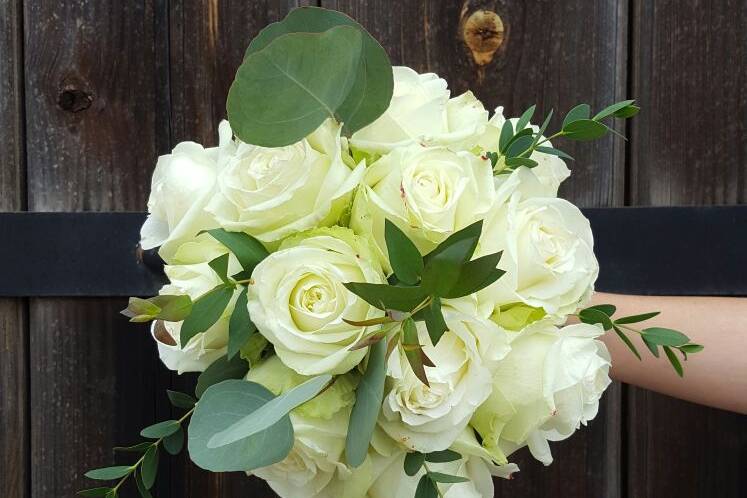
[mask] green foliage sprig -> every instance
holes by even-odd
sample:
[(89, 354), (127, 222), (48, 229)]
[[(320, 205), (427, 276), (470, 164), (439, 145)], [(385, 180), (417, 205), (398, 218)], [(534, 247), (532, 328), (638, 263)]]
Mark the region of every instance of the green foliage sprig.
[(684, 370), (681, 362), (673, 350), (679, 351), (685, 361), (689, 354), (694, 354), (705, 349), (702, 345), (691, 343), (689, 338), (681, 332), (673, 329), (658, 327), (652, 327), (641, 329), (634, 328), (629, 325), (649, 320), (661, 312), (651, 312), (612, 319), (617, 309), (613, 304), (602, 304), (580, 310), (577, 316), (584, 323), (601, 325), (605, 331), (613, 330), (617, 335), (638, 359), (642, 359), (636, 347), (624, 331), (632, 332), (639, 335), (651, 354), (658, 358), (660, 357), (659, 346), (663, 349), (667, 358), (675, 371), (680, 377), (684, 377)]
[(459, 460), (463, 457), (458, 453), (449, 449), (441, 451), (427, 453), (411, 452), (406, 455), (404, 462), (404, 471), (407, 476), (415, 476), (421, 469), (425, 469), (425, 472), (419, 481), (414, 498), (435, 498), (443, 495), (438, 486), (439, 483), (451, 484), (467, 482), (470, 480), (460, 476), (431, 471), (426, 462), (437, 463), (443, 463)]
[(544, 136), (553, 114), (553, 109), (548, 113), (538, 131), (528, 126), (537, 106), (532, 106), (523, 113), (514, 126), (507, 118), (500, 131), (498, 151), (486, 151), (485, 157), (490, 158), (495, 174), (507, 174), (521, 166), (531, 168), (537, 166), (537, 162), (530, 157), (535, 151), (560, 157), (569, 160), (574, 160), (571, 156), (557, 148), (544, 145), (554, 139), (563, 137), (578, 141), (587, 141), (604, 137), (608, 132), (620, 134), (601, 121), (609, 117), (625, 119), (635, 116), (641, 109), (634, 104), (635, 100), (625, 100), (608, 106), (592, 117), (589, 104), (578, 104), (566, 114), (562, 124), (561, 130), (545, 138)]

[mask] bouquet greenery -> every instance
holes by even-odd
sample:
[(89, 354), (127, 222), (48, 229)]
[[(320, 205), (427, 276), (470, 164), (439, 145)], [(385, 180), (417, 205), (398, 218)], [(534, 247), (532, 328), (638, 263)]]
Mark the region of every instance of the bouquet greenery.
[(628, 99), (593, 114), (586, 103), (569, 110), (556, 133), (548, 132), (551, 113), (534, 126), (534, 106), (515, 119), (506, 119), (500, 106), (491, 117), (471, 91), (452, 98), (443, 78), (392, 66), (383, 48), (357, 23), (341, 13), (317, 8), (300, 8), (265, 29), (251, 42), (227, 98), (228, 121), (220, 124), (217, 148), (185, 141), (157, 161), (141, 246), (159, 249), (170, 283), (151, 299), (131, 298), (125, 313), (133, 322), (152, 321), (152, 333), (164, 365), (178, 372), (200, 372), (194, 394), (167, 392), (171, 402), (185, 414), (143, 429), (144, 442), (120, 450), (142, 455), (131, 464), (92, 470), (86, 476), (114, 484), (81, 491), (82, 496), (114, 498), (131, 481), (143, 497), (150, 497), (161, 451), (179, 454), (187, 436), (189, 457), (198, 466), (213, 472), (242, 471), (264, 478), (281, 497), (492, 497), (492, 476), (508, 477), (519, 469), (508, 458), (523, 446), (546, 465), (552, 461), (548, 442), (565, 439), (594, 417), (609, 380), (610, 357), (599, 336), (612, 330), (640, 357), (628, 334), (638, 334), (656, 357), (662, 350), (681, 376), (681, 359), (703, 348), (673, 329), (632, 327), (656, 313), (616, 318), (614, 305), (587, 307), (598, 272), (589, 223), (574, 205), (556, 196), (560, 185), (570, 174), (556, 139), (593, 140), (614, 131), (607, 122), (632, 117), (640, 110)]

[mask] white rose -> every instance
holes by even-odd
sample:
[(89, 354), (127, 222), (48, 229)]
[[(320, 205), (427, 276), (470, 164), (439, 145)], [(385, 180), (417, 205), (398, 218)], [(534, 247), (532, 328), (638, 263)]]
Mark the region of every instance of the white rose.
[[(166, 367), (179, 373), (204, 371), (214, 361), (225, 355), (228, 341), (228, 325), (238, 292), (216, 323), (207, 330), (192, 337), (184, 348), (180, 348), (180, 333), (182, 322), (163, 322), (163, 328), (156, 322), (152, 327), (152, 334), (157, 343), (160, 358)], [(199, 240), (183, 244), (173, 256), (174, 261), (179, 264), (165, 265), (164, 270), (171, 283), (161, 289), (160, 294), (173, 295), (188, 295), (194, 300), (222, 283), (219, 277), (208, 265), (209, 261), (228, 252), (226, 248), (213, 239), (201, 236)], [(229, 260), (229, 274), (240, 271), (240, 265), (232, 255)]]
[[(417, 323), (419, 339), (425, 353), (436, 366), (425, 368), (430, 387), (423, 384), (414, 374), (403, 352), (399, 349), (390, 357), (388, 368), (387, 393), (385, 397), (379, 422), (384, 431), (408, 449), (425, 452), (447, 449), (452, 444), (466, 426), (476, 409), (490, 394), (491, 367), (508, 352), (508, 347), (501, 329), (492, 322), (475, 316), (461, 313), (444, 303), (444, 316), (449, 329), (441, 338), (436, 347), (432, 346), (426, 328), (422, 322)], [(482, 356), (481, 349), (491, 353)]]
[[(294, 445), (286, 459), (273, 465), (254, 470), (253, 474), (267, 481), (271, 488), (282, 498), (363, 498), (373, 478), (371, 462), (367, 459), (358, 469), (350, 469), (344, 463), (344, 451), (349, 417), (354, 398), (353, 390), (355, 385), (349, 376), (340, 376), (333, 385), (311, 401), (293, 410), (290, 415), (294, 431)], [(247, 373), (247, 380), (260, 383), (277, 395), (307, 380), (282, 364), (277, 357), (271, 357)]]
[(353, 170), (345, 161), (343, 151), (340, 134), (341, 127), (329, 119), (308, 137), (292, 145), (276, 148), (266, 148), (238, 142), (236, 150), (218, 176), (217, 192), (207, 208), (221, 226), (232, 231), (245, 231), (266, 244), (278, 241), (288, 235), (316, 227), (333, 225), (338, 219), (350, 200), (351, 194), (363, 175), (365, 167), (363, 163)]
[[(451, 484), (439, 484), (439, 489), (445, 498), (492, 498), (494, 494), (492, 475), (507, 478), (513, 473), (519, 470), (515, 464), (497, 466), (490, 462), (490, 455), (477, 441), (471, 429), (465, 429), (458, 437), (451, 449), (460, 453), (462, 459), (446, 463), (427, 463), (431, 471), (466, 477), (470, 482)], [(407, 476), (403, 470), (405, 454), (401, 453), (388, 458), (374, 459), (374, 465), (376, 478), (368, 494), (368, 498), (414, 497), (419, 480), (425, 472), (423, 468), (414, 476)]]
[(418, 143), (426, 145), (447, 145), (456, 150), (470, 150), (486, 127), (488, 115), (481, 102), (469, 91), (451, 100), (446, 81), (431, 73), (419, 74), (408, 67), (400, 66), (393, 68), (394, 82), (393, 96), (389, 107), (386, 112), (371, 124), (353, 134), (350, 141), (353, 148), (364, 152), (376, 154), (385, 154), (396, 148)]
[[(535, 151), (529, 156), (539, 164), (532, 169), (522, 166), (509, 174), (499, 174), (495, 178), (497, 197), (498, 202), (504, 202), (516, 191), (521, 192), (524, 197), (556, 197), (561, 183), (570, 176), (570, 171), (563, 160), (557, 156)], [(503, 107), (498, 107), (489, 122), (484, 135), (479, 139), (479, 148), (484, 151), (497, 151), (500, 132), (506, 120), (503, 114)], [(528, 124), (535, 132), (539, 132), (539, 126)], [(519, 118), (513, 118), (508, 120), (515, 126)], [(549, 141), (542, 144), (548, 147), (553, 147)]]
[(416, 145), (405, 149), (398, 149), (376, 161), (366, 172), (364, 183), (354, 201), (350, 226), (358, 233), (372, 233), (381, 255), (387, 255), (384, 234), (384, 223), (387, 218), (405, 232), (423, 254), (429, 252), (450, 235), (484, 217), (494, 203), (493, 179), (490, 161), (482, 159), (468, 152), (454, 152), (443, 147), (427, 148)]
[(355, 235), (348, 229), (334, 227), (330, 229), (318, 229), (285, 241), (278, 251), (271, 254), (256, 267), (252, 276), (254, 283), (248, 286), (248, 308), (253, 321), (260, 331), (275, 347), (275, 351), (285, 364), (300, 373), (307, 375), (326, 373), (345, 373), (359, 363), (366, 354), (366, 349), (350, 350), (368, 331), (368, 327), (357, 327), (346, 323), (343, 319), (358, 321), (369, 319), (383, 314), (344, 287), (342, 283), (351, 282), (384, 283), (383, 274), (365, 240)]
[(554, 198), (534, 198), (524, 199), (516, 192), (505, 205), (495, 207), (486, 219), (480, 244), (478, 248), (478, 255), (504, 251), (499, 267), (507, 273), (482, 292), (480, 297), (498, 305), (521, 302), (534, 307), (543, 308), (547, 314), (561, 318), (573, 312), (590, 297), (598, 272), (598, 264), (593, 251), (593, 238), (589, 223), (577, 207), (565, 200)]
[(220, 146), (206, 149), (194, 142), (183, 142), (177, 145), (170, 154), (164, 155), (159, 158), (153, 174), (148, 207), (149, 215), (141, 230), (141, 245), (145, 250), (161, 246), (159, 253), (166, 262), (170, 262), (179, 245), (194, 238), (199, 231), (214, 227), (214, 223), (204, 209), (212, 197), (219, 168), (224, 156), (232, 151), (231, 131), (227, 121), (221, 121), (219, 128)]
[(601, 341), (595, 339), (604, 333), (598, 326), (583, 324), (572, 325), (559, 329), (544, 320), (527, 327), (511, 343), (511, 351), (498, 365), (493, 377), (493, 388), (491, 396), (478, 410), (470, 424), (481, 434), (484, 446), (499, 463), (517, 449), (528, 445), (533, 456), (548, 466), (552, 461), (548, 441), (558, 441), (566, 438), (596, 415), (600, 398), (610, 382), (609, 376), (610, 358), (606, 348)]

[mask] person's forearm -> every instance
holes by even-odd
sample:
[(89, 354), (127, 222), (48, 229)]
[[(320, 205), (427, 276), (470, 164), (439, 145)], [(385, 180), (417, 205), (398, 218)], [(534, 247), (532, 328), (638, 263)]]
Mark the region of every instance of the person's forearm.
[(677, 329), (689, 336), (692, 342), (705, 346), (704, 351), (689, 356), (684, 364), (685, 378), (678, 377), (664, 356), (658, 359), (652, 356), (636, 333), (629, 334), (644, 360), (639, 361), (613, 332), (606, 333), (603, 338), (612, 356), (611, 376), (617, 380), (694, 402), (747, 414), (747, 299), (741, 298), (633, 296), (598, 293), (594, 296), (593, 304), (609, 303), (618, 307), (616, 317), (638, 314), (650, 311), (661, 311), (660, 315), (640, 325), (644, 327), (659, 326)]

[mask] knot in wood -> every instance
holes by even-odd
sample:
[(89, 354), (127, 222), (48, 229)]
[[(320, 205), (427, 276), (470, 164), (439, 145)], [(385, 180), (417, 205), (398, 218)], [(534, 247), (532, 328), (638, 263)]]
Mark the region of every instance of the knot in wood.
[(464, 41), (471, 52), (475, 63), (482, 66), (490, 63), (499, 47), (503, 44), (505, 36), (504, 23), (500, 16), (496, 12), (485, 10), (477, 10), (470, 15), (463, 23), (463, 30), (462, 34)]
[(58, 97), (58, 105), (62, 110), (74, 113), (83, 111), (89, 108), (93, 101), (93, 96), (89, 93), (74, 87), (65, 87), (60, 93)]

